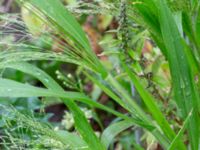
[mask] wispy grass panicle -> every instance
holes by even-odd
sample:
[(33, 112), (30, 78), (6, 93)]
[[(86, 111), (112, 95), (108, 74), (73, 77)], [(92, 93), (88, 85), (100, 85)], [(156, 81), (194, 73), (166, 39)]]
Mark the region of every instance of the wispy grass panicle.
[(121, 0), (120, 12), (119, 19), (119, 31), (121, 34), (121, 49), (125, 52), (127, 51), (128, 45), (129, 36), (127, 35), (129, 35), (128, 30), (128, 25), (127, 10), (127, 4), (126, 0)]
[[(7, 44), (2, 41), (2, 45), (6, 46), (2, 48), (5, 50), (5, 47), (12, 50), (17, 48), (17, 52), (20, 56), (21, 51), (23, 57), (20, 57), (19, 61), (23, 58), (27, 61), (28, 59), (33, 60), (40, 60), (42, 57), (37, 55), (43, 55), (44, 59), (48, 59), (52, 60), (53, 59), (77, 64), (101, 74), (106, 77), (106, 71), (92, 50), (90, 46), (89, 41), (83, 32), (81, 28), (77, 23), (74, 18), (69, 15), (68, 13), (60, 3), (55, 3), (61, 10), (61, 14), (54, 14), (54, 7), (50, 8), (50, 14), (48, 4), (40, 5), (41, 8), (38, 7), (40, 2), (38, 1), (34, 1), (30, 2), (26, 1), (20, 1), (22, 8), (30, 13), (26, 14), (30, 18), (33, 20), (26, 20), (26, 18), (23, 18), (25, 22), (23, 22), (21, 18), (14, 20), (16, 21), (11, 21), (9, 16), (1, 16), (3, 23), (3, 20), (6, 22), (10, 22), (11, 26), (8, 26), (8, 23), (4, 24), (4, 27), (9, 28), (9, 30), (5, 31), (2, 36), (8, 35), (13, 33), (15, 38), (20, 33), (21, 39), (13, 43)], [(26, 52), (34, 47), (41, 52), (36, 55), (26, 55)], [(35, 46), (33, 42), (37, 43), (38, 39), (46, 45), (46, 47), (42, 47), (39, 45)], [(30, 26), (31, 22), (33, 24), (39, 22), (41, 23)], [(33, 31), (38, 34), (36, 35), (29, 31)], [(16, 58), (11, 61), (17, 61)], [(46, 52), (49, 54), (45, 57)], [(46, 36), (49, 40), (45, 39)], [(10, 50), (9, 53), (13, 53)]]
[[(0, 143), (1, 146), (16, 149), (25, 149), (26, 147), (31, 148), (37, 148), (37, 146), (49, 147), (54, 148), (59, 148), (63, 149), (66, 148), (70, 148), (70, 145), (63, 141), (49, 125), (38, 122), (33, 116), (24, 115), (13, 107), (12, 106), (8, 106), (0, 105), (1, 110), (0, 115), (1, 113), (2, 121), (3, 119), (5, 124), (4, 131), (5, 131), (4, 135), (1, 139), (6, 142), (4, 142)], [(31, 134), (32, 138), (29, 139), (25, 137)]]
[(100, 14), (105, 15), (109, 14), (111, 15), (115, 15), (113, 16), (117, 15), (117, 12), (118, 10), (114, 3), (104, 1), (90, 2), (86, 2), (88, 3), (84, 2), (80, 1), (81, 2), (76, 2), (76, 4), (74, 5), (68, 5), (66, 6), (68, 10), (72, 12), (72, 13), (79, 14), (89, 14), (87, 15), (95, 14), (99, 15)]

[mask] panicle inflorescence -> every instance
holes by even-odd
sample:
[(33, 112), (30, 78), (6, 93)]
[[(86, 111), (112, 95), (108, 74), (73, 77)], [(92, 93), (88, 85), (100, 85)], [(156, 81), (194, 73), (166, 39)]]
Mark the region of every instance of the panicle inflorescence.
[(119, 23), (119, 31), (121, 34), (121, 41), (122, 39), (121, 49), (125, 51), (127, 50), (128, 46), (129, 35), (128, 30), (128, 25), (127, 10), (127, 4), (125, 0), (122, 0), (121, 2), (120, 11), (119, 20), (120, 18)]
[[(0, 60), (2, 64), (4, 63), (21, 61), (38, 60), (53, 60), (67, 62), (76, 64), (88, 69), (92, 70), (103, 75), (107, 75), (105, 70), (94, 53), (89, 46), (75, 40), (71, 35), (66, 33), (64, 34), (60, 28), (59, 24), (57, 22), (27, 1), (23, 1), (23, 8), (31, 12), (27, 15), (32, 15), (28, 17), (35, 19), (38, 18), (44, 23), (45, 28), (35, 25), (31, 25), (32, 30), (30, 30), (30, 22), (29, 26), (25, 20), (22, 21), (22, 18), (18, 16), (15, 23), (11, 20), (9, 16), (2, 18), (4, 22), (9, 22), (13, 26), (8, 26), (4, 24), (3, 25), (10, 28), (10, 29), (3, 33), (0, 33), (7, 37), (11, 35), (15, 38), (20, 34), (20, 39), (16, 41), (12, 40), (11, 42), (7, 43), (1, 39), (0, 40), (2, 43), (4, 51), (0, 51)], [(41, 45), (36, 44), (39, 40), (43, 44), (47, 46), (41, 48)], [(40, 35), (35, 35), (29, 31), (35, 31)], [(9, 51), (5, 51), (5, 49), (9, 49)], [(19, 57), (15, 57), (15, 55), (19, 55)], [(34, 51), (32, 50), (34, 46)], [(47, 37), (43, 39), (43, 37)]]
[[(0, 115), (2, 112), (2, 120), (3, 120), (5, 124), (5, 128), (4, 129), (5, 135), (2, 139), (6, 141), (7, 141), (7, 143), (3, 142), (4, 143), (0, 143), (0, 145), (7, 146), (20, 149), (20, 148), (24, 148), (24, 145), (27, 148), (31, 148), (36, 146), (37, 145), (42, 145), (46, 147), (57, 148), (69, 147), (69, 145), (61, 139), (49, 125), (42, 123), (38, 122), (34, 116), (25, 115), (20, 112), (13, 107), (12, 106), (8, 106), (0, 105), (1, 110)], [(28, 140), (29, 139), (23, 138), (29, 133), (31, 133), (32, 138)], [(18, 132), (15, 136), (15, 131)]]
[(120, 47), (125, 57), (122, 59), (125, 59), (126, 62), (129, 63), (131, 59), (129, 53), (128, 55), (129, 45), (130, 40), (129, 29), (129, 28), (128, 9), (127, 11), (128, 7), (127, 2), (126, 0), (121, 0), (120, 7), (119, 24), (119, 33), (121, 36), (121, 43)]
[(55, 72), (57, 76), (57, 78), (63, 82), (63, 86), (64, 85), (68, 88), (73, 89), (79, 91), (81, 91), (81, 85), (79, 84), (81, 84), (79, 79), (77, 79), (70, 73), (69, 73), (66, 75), (65, 75), (58, 70)]

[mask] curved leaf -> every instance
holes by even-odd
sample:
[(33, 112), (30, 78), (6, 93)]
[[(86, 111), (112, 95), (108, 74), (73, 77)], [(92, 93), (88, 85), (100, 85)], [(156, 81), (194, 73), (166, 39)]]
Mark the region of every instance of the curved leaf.
[(133, 122), (129, 121), (121, 121), (110, 125), (109, 127), (104, 130), (101, 137), (101, 141), (108, 150), (108, 148), (109, 146), (116, 136), (121, 132), (129, 128), (134, 125)]

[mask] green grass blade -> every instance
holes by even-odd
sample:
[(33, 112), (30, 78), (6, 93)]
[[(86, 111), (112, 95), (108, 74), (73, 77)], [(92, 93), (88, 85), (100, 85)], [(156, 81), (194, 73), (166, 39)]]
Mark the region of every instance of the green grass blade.
[(152, 0), (141, 0), (137, 3), (133, 3), (133, 9), (134, 9), (138, 10), (135, 12), (139, 13), (140, 18), (144, 21), (138, 23), (142, 24), (140, 25), (146, 26), (149, 30), (154, 40), (157, 42), (158, 46), (162, 47), (161, 51), (167, 59), (167, 52), (164, 46), (159, 23), (157, 12), (158, 10), (156, 6)]
[(187, 116), (192, 108), (194, 111), (193, 116), (192, 114), (191, 120), (188, 126), (189, 137), (190, 139), (192, 149), (194, 150), (198, 149), (199, 145), (199, 126), (200, 128), (199, 121), (198, 111), (199, 105), (199, 99), (194, 82), (194, 78), (195, 78), (191, 73), (191, 69), (189, 65), (187, 57), (184, 51), (184, 45), (182, 44), (182, 40), (175, 22), (172, 16), (172, 14), (166, 3), (162, 0), (159, 0), (158, 7), (159, 9), (161, 29), (163, 37), (164, 42), (168, 52), (167, 54), (171, 72), (173, 85), (174, 89), (175, 99), (177, 103), (178, 107), (178, 108), (181, 112), (183, 118), (187, 117)]
[(168, 149), (166, 150), (174, 150), (177, 146), (178, 141), (181, 140), (181, 139), (183, 135), (187, 125), (189, 121), (192, 114), (192, 111), (191, 111), (185, 120), (182, 127), (179, 131), (175, 138), (174, 139), (171, 143)]
[(156, 5), (151, 1), (153, 0), (139, 0), (141, 1), (137, 3), (133, 3), (133, 5), (132, 5), (134, 9), (136, 9), (139, 14), (143, 20), (145, 24), (143, 25), (145, 25), (150, 29), (151, 29), (154, 34), (160, 37), (161, 37), (159, 25), (157, 14), (157, 9)]
[(129, 128), (134, 125), (131, 121), (122, 121), (112, 124), (104, 130), (101, 137), (101, 141), (104, 145), (106, 148), (107, 150), (109, 146), (112, 142), (113, 142), (114, 138), (121, 132)]
[(193, 29), (192, 18), (191, 20), (190, 15), (185, 12), (183, 12), (182, 19), (182, 24), (184, 31), (188, 37), (192, 42), (196, 40), (195, 37), (195, 33)]
[[(172, 141), (175, 136), (175, 134), (171, 128), (169, 124), (162, 113), (158, 106), (156, 105), (156, 101), (152, 95), (147, 91), (145, 89), (141, 83), (140, 83), (138, 78), (134, 74), (123, 61), (122, 64), (122, 65), (125, 70), (128, 74), (131, 80), (134, 84), (134, 85), (142, 98), (142, 99), (144, 102), (149, 111), (152, 115), (154, 119), (155, 119), (157, 123), (160, 127), (160, 128), (164, 133), (169, 140)], [(179, 145), (184, 149), (185, 149), (183, 144)]]
[[(111, 90), (107, 87), (94, 77), (89, 74), (86, 71), (85, 73), (89, 79), (99, 86), (102, 90), (117, 102), (121, 104), (122, 103), (121, 107), (122, 106), (126, 106), (123, 108), (125, 108), (131, 112), (132, 111), (128, 109), (130, 108), (127, 108), (125, 103)], [(161, 144), (165, 147), (168, 147), (168, 143), (169, 145), (167, 138), (160, 133), (155, 127), (156, 126), (152, 125), (153, 124), (145, 121), (144, 120), (142, 124), (137, 124), (140, 126), (146, 129), (154, 135), (160, 143), (163, 143)], [(135, 115), (134, 113), (133, 116)], [(149, 127), (150, 125), (150, 129)]]
[(66, 131), (61, 131), (62, 130), (58, 131), (55, 131), (55, 133), (63, 143), (67, 143), (65, 142), (67, 141), (72, 149), (78, 149), (89, 150), (87, 144), (78, 136), (72, 133), (70, 133)]
[(58, 90), (39, 88), (26, 84), (24, 84), (14, 81), (6, 79), (0, 79), (0, 96), (3, 97), (31, 97), (33, 96), (38, 97), (42, 96), (49, 97), (60, 97), (64, 99), (64, 101), (73, 113), (77, 129), (82, 136), (82, 137), (86, 142), (91, 150), (94, 148), (98, 150), (103, 150), (104, 148), (94, 133), (83, 113), (77, 105), (72, 101), (71, 100), (80, 98), (81, 100), (84, 96), (84, 95), (74, 92), (66, 92)]
[[(79, 101), (98, 108), (109, 112), (119, 117), (128, 121), (131, 121), (137, 125), (138, 125), (146, 129), (152, 133), (156, 138), (162, 142), (160, 143), (165, 143), (164, 146), (165, 144), (167, 148), (167, 144), (166, 139), (162, 137), (162, 135), (152, 126), (143, 122), (133, 119), (135, 118), (130, 118), (109, 108), (98, 103), (89, 99), (89, 98), (84, 95), (80, 93), (74, 92), (64, 92), (66, 93), (65, 96), (68, 96), (67, 99), (77, 100)], [(27, 63), (21, 62), (20, 63), (16, 63), (8, 64), (3, 67), (7, 68), (11, 68), (16, 69), (29, 74), (36, 77), (37, 78), (41, 81), (42, 81), (44, 85), (48, 86), (46, 82), (46, 81), (50, 81), (54, 87), (56, 87), (58, 86), (56, 82), (50, 77), (44, 72), (36, 67)], [(23, 96), (27, 96), (29, 95), (20, 95), (13, 95), (19, 97)], [(20, 93), (24, 93), (23, 89), (22, 91), (21, 89)], [(33, 96), (34, 96), (32, 92), (29, 96)], [(5, 86), (4, 89), (7, 89)], [(39, 95), (34, 95), (37, 96)], [(44, 94), (43, 96), (45, 96)]]
[(149, 120), (149, 119), (146, 115), (137, 105), (128, 95), (128, 94), (117, 82), (112, 76), (113, 75), (109, 75), (106, 80), (107, 80), (107, 82), (111, 84), (114, 87), (118, 88), (118, 90), (121, 89), (120, 92), (122, 92), (125, 97), (125, 94), (127, 98), (125, 99), (128, 99), (130, 103), (130, 105), (126, 102), (128, 101), (123, 100), (116, 95), (113, 91), (104, 85), (96, 79), (87, 73), (85, 71), (85, 73), (89, 79), (90, 79), (96, 84), (107, 94), (112, 98), (118, 103), (126, 109), (133, 114), (133, 116), (137, 114), (137, 113), (143, 118), (140, 120), (143, 120), (145, 125), (146, 124), (152, 126), (152, 125)]
[(77, 42), (81, 44), (87, 51), (91, 50), (91, 48), (89, 42), (84, 33), (81, 27), (76, 20), (71, 14), (64, 6), (59, 0), (31, 0), (29, 1), (25, 0), (21, 0), (31, 4), (44, 14), (49, 18), (51, 19), (58, 25), (59, 29), (71, 37)]
[[(75, 92), (70, 92), (54, 91), (42, 88), (38, 88), (27, 84), (23, 84), (18, 82), (6, 79), (0, 79), (0, 96), (5, 97), (29, 97), (34, 96), (41, 97), (39, 96), (52, 97), (60, 97), (64, 98), (69, 99), (68, 102), (71, 99), (83, 99), (84, 96)], [(80, 122), (82, 122), (82, 119), (80, 118), (80, 114), (74, 119), (79, 119)], [(73, 105), (71, 105), (69, 106), (73, 108), (74, 111), (78, 111), (76, 109), (72, 107)], [(135, 124), (132, 120), (128, 120), (133, 124)], [(102, 147), (98, 147), (101, 149), (102, 150)], [(91, 139), (89, 140), (93, 140), (95, 139)], [(10, 93), (11, 91), (12, 95)], [(91, 138), (91, 133), (90, 136)], [(77, 115), (77, 112), (76, 113)], [(85, 128), (85, 125), (84, 126)], [(85, 135), (85, 132), (84, 133)]]
[(37, 14), (35, 15), (42, 19), (57, 32), (60, 33), (60, 36), (64, 36), (64, 39), (70, 39), (71, 46), (75, 48), (75, 51), (82, 51), (81, 55), (85, 58), (81, 59), (85, 59), (87, 58), (89, 62), (89, 66), (94, 70), (99, 73), (104, 77), (106, 77), (107, 73), (107, 72), (94, 53), (91, 48), (89, 41), (86, 37), (86, 36), (81, 27), (74, 17), (71, 14), (64, 6), (61, 1), (57, 0), (20, 0), (20, 2), (26, 6), (31, 12)]
[[(11, 120), (16, 122), (16, 124), (10, 124), (5, 127), (5, 130), (9, 129), (15, 126), (19, 126), (25, 128), (29, 128), (30, 130), (36, 132), (32, 134), (34, 134), (45, 135), (45, 139), (46, 137), (52, 139), (53, 139), (61, 143), (62, 143), (62, 148), (65, 149), (69, 148), (72, 149), (80, 149), (89, 150), (87, 145), (81, 137), (80, 137), (76, 134), (65, 131), (60, 130), (58, 131), (54, 130), (53, 127), (50, 126), (42, 122), (40, 122), (32, 116), (22, 113), (18, 110), (17, 110), (13, 107), (6, 106), (2, 105), (0, 105), (1, 113), (1, 117), (4, 113), (5, 116), (3, 118), (8, 122), (12, 121)], [(22, 138), (23, 139), (18, 139), (19, 141), (20, 140), (18, 149), (23, 148), (20, 146), (23, 142), (23, 144), (29, 146), (30, 143), (24, 139)], [(19, 136), (14, 135), (11, 130), (9, 130), (10, 134), (10, 139), (15, 138), (21, 138), (22, 135), (20, 135), (24, 133), (19, 132), (18, 135)], [(16, 141), (13, 139), (13, 142), (17, 144), (18, 144), (17, 140)], [(12, 117), (10, 119), (10, 116), (14, 116)]]
[[(69, 99), (63, 99), (64, 103), (68, 106), (70, 110), (73, 114), (75, 120), (75, 124), (78, 131), (79, 131), (83, 138), (88, 144), (90, 148), (98, 146), (96, 147), (102, 149), (104, 149), (103, 148), (88, 122), (83, 113), (80, 109), (74, 102), (69, 100), (70, 99), (73, 97), (73, 93), (68, 93), (69, 95)], [(54, 92), (59, 91), (64, 91), (55, 81), (46, 74), (40, 70), (35, 67), (32, 66), (25, 63), (20, 63), (18, 64), (16, 63), (11, 67), (15, 68), (15, 67), (21, 70), (28, 72), (33, 75), (37, 77), (49, 90), (53, 90)], [(29, 90), (31, 90), (30, 88)], [(26, 92), (25, 90), (24, 92)]]
[[(23, 62), (19, 62), (21, 63), (9, 63), (3, 66), (6, 68), (11, 68), (16, 69), (29, 74), (35, 77), (41, 81), (46, 87), (53, 86), (56, 88), (61, 90), (61, 88), (51, 77), (41, 70), (34, 66), (30, 64)], [(85, 99), (83, 94), (82, 97), (83, 98), (77, 97), (77, 100), (81, 100), (80, 101), (85, 103), (94, 107), (96, 107), (109, 112), (117, 116), (126, 120), (130, 121), (136, 125), (138, 125), (150, 131), (151, 132), (154, 128), (155, 127), (146, 124), (140, 121), (133, 119), (135, 118), (130, 118), (109, 108), (96, 102), (91, 100), (85, 96)]]
[(76, 104), (72, 101), (66, 99), (65, 101), (64, 99), (64, 103), (67, 104), (67, 105), (72, 113), (75, 121), (75, 126), (78, 131), (79, 132), (81, 136), (88, 145), (90, 150), (96, 149), (99, 150), (105, 150), (104, 146), (103, 145), (95, 134), (94, 130), (92, 128), (88, 122), (84, 114)]
[[(18, 70), (25, 73), (30, 75), (33, 76), (39, 80), (47, 87), (51, 86), (55, 88), (57, 88), (57, 90), (63, 90), (50, 76), (40, 69), (36, 67), (35, 66), (25, 62), (16, 62), (14, 63), (8, 63), (3, 66), (2, 67), (5, 68), (11, 68), (17, 70)], [(86, 96), (82, 94), (82, 96), (85, 98), (80, 101), (92, 107), (95, 107), (103, 110), (113, 114), (114, 115), (120, 118), (127, 120), (133, 120), (127, 116), (120, 113), (114, 110), (109, 108), (104, 105), (98, 103), (92, 100)], [(151, 126), (146, 126), (147, 128), (149, 127), (149, 129), (153, 129), (153, 127)], [(78, 101), (81, 98), (77, 98)], [(1, 69), (1, 66), (0, 67)]]
[(51, 97), (63, 97), (69, 99), (75, 99), (83, 97), (84, 95), (81, 94), (76, 92), (67, 92), (59, 91), (59, 92), (55, 90), (56, 91), (46, 89), (44, 88), (40, 88), (32, 86), (32, 85), (20, 83), (12, 80), (0, 78), (0, 96), (3, 97), (35, 97), (33, 96), (38, 97), (42, 96)]
[(91, 75), (85, 71), (84, 73), (91, 81), (97, 85), (108, 95), (114, 100), (118, 103), (125, 108), (129, 110), (126, 105), (126, 104), (123, 103), (123, 102), (112, 90), (102, 83), (101, 82), (101, 81)]
[[(199, 41), (197, 41), (200, 46), (200, 8), (198, 11), (196, 22), (195, 24), (196, 32), (197, 40)], [(198, 48), (198, 50), (199, 50), (199, 49)]]

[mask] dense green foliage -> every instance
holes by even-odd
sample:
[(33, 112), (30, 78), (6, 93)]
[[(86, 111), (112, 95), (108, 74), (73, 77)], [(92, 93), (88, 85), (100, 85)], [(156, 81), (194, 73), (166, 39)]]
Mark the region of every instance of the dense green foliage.
[[(21, 18), (16, 14), (0, 14), (1, 35), (0, 56), (0, 68), (2, 72), (2, 78), (0, 78), (0, 94), (1, 120), (0, 125), (2, 132), (2, 148), (8, 149), (12, 148), (49, 149), (79, 149), (96, 150), (117, 149), (117, 145), (121, 145), (122, 149), (156, 149), (160, 146), (164, 149), (173, 150), (200, 149), (200, 78), (200, 2), (196, 0), (132, 0), (87, 2), (80, 2), (72, 1), (70, 5), (64, 6), (67, 2), (69, 5), (71, 1), (50, 0), (16, 0), (17, 4), (21, 7)], [(60, 128), (53, 129), (53, 124), (48, 121), (48, 115), (44, 113), (40, 116), (34, 111), (41, 108), (43, 99), (46, 103), (44, 108), (52, 104), (64, 103), (71, 115), (72, 123), (75, 129), (71, 130)], [(105, 19), (103, 23), (106, 29), (113, 20), (118, 22), (118, 27), (104, 32), (100, 44), (103, 52), (96, 54), (87, 29), (83, 30), (81, 25), (89, 15), (102, 15)], [(108, 100), (123, 109), (124, 114), (109, 105), (105, 105), (100, 102), (100, 96), (104, 92)], [(77, 65), (73, 71), (73, 75), (62, 73), (63, 69), (60, 64)], [(107, 126), (103, 125), (102, 113), (98, 113), (97, 108), (104, 111), (113, 119)], [(93, 118), (101, 129), (99, 137), (89, 120)], [(93, 90), (88, 92), (83, 87), (92, 81)], [(86, 115), (87, 111), (82, 109), (82, 107), (92, 110), (92, 118)], [(31, 108), (26, 107), (32, 97)], [(51, 72), (51, 61), (52, 65), (55, 72)], [(12, 40), (17, 34), (19, 39)], [(41, 144), (35, 144), (39, 138)], [(65, 120), (70, 127), (70, 120)], [(25, 104), (16, 105), (18, 101)], [(24, 83), (28, 81), (30, 84)]]

